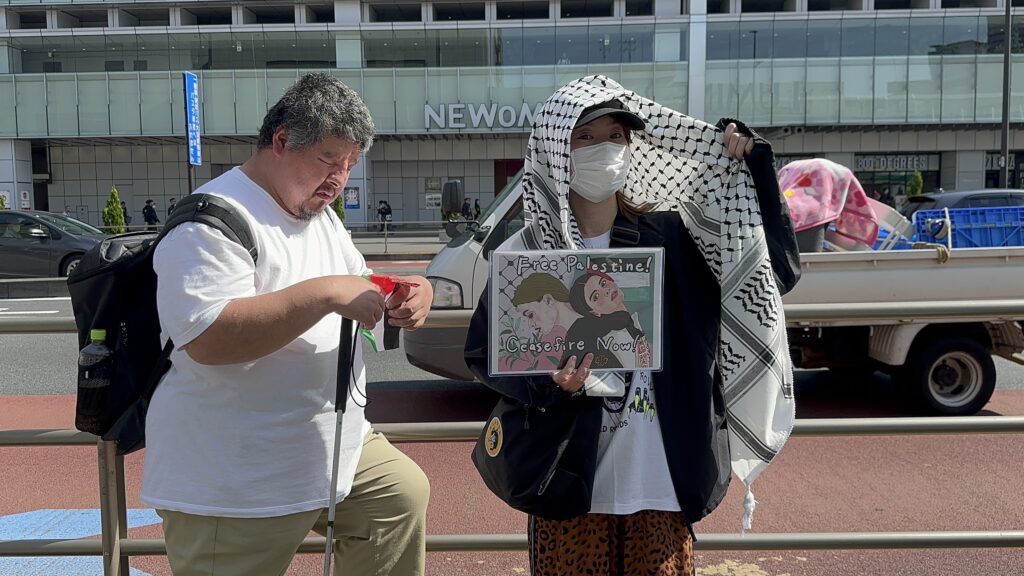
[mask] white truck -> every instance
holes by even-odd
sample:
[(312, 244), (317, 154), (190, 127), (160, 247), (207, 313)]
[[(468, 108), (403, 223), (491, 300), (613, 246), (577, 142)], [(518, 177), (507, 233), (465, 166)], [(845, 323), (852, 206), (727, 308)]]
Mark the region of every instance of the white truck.
[[(889, 373), (921, 412), (950, 415), (975, 414), (989, 401), (997, 382), (993, 354), (1024, 365), (1024, 337), (1019, 320), (1024, 319), (1024, 248), (981, 248), (946, 251), (934, 249), (818, 253), (802, 254), (802, 277), (795, 289), (784, 297), (792, 357), (797, 368), (834, 368), (865, 379), (878, 370)], [(407, 358), (412, 364), (433, 373), (455, 379), (473, 379), (462, 357), (468, 322), (487, 281), (489, 253), (523, 226), (520, 180), (514, 178), (481, 216), (478, 226), (453, 239), (432, 261), (425, 272), (436, 293), (432, 311), (425, 328), (404, 334)]]

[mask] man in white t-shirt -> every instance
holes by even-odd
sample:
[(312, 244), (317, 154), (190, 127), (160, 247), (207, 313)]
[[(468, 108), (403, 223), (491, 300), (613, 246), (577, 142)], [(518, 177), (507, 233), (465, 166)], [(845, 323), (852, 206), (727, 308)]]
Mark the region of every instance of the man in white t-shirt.
[(173, 340), (172, 367), (158, 386), (148, 412), (146, 457), (141, 498), (162, 516), (170, 564), (175, 575), (284, 575), (299, 545), (311, 529), (324, 532), (328, 505), (336, 504), (335, 574), (422, 575), (425, 557), (425, 513), (430, 487), (419, 467), (372, 430), (363, 413), (366, 395), (361, 336), (357, 336), (349, 394), (342, 432), (338, 491), (330, 498), (335, 427), (334, 405), (342, 315), (370, 328), (387, 318), (392, 327), (415, 329), (423, 324), (432, 299), (430, 284), (421, 277), (409, 277), (419, 288), (404, 288), (389, 298), (363, 277), (370, 270), (332, 209), (326, 209), (343, 190), (353, 167), (372, 142), (375, 130), (368, 110), (354, 91), (324, 73), (302, 77), (269, 111), (261, 128), (257, 150), (248, 161), (197, 190), (227, 199), (252, 228), (258, 260), (218, 231), (197, 222), (178, 226), (161, 241), (153, 259), (158, 278), (158, 308), (164, 337)]

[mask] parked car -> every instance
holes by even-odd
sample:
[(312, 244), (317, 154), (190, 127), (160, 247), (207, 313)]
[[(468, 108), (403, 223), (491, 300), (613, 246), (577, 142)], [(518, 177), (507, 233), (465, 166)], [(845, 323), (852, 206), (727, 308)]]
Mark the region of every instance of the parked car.
[(83, 254), (108, 235), (88, 224), (61, 214), (40, 211), (4, 210), (0, 212), (0, 278), (10, 278), (67, 276), (78, 264)]
[(908, 197), (907, 202), (899, 211), (907, 219), (913, 221), (913, 214), (919, 210), (974, 208), (995, 208), (1024, 206), (1024, 190), (1018, 189), (982, 189), (960, 191), (936, 192)]

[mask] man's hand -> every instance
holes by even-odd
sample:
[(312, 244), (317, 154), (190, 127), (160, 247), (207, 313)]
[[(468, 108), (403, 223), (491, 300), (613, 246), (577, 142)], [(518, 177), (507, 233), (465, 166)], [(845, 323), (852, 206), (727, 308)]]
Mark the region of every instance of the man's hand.
[(752, 151), (754, 144), (754, 139), (739, 132), (736, 124), (730, 123), (726, 128), (724, 136), (724, 142), (730, 155), (737, 160), (744, 160), (747, 155)]
[(422, 327), (426, 319), (433, 301), (433, 293), (431, 283), (421, 276), (401, 276), (398, 280), (419, 285), (415, 287), (400, 285), (388, 300), (386, 305), (390, 316), (389, 325), (408, 330), (414, 330)]
[(371, 329), (383, 318), (385, 307), (384, 295), (376, 285), (358, 276), (332, 276), (332, 285), (335, 294), (332, 299), (334, 311), (361, 324), (364, 328)]
[(577, 356), (570, 357), (565, 366), (552, 376), (552, 380), (561, 388), (565, 391), (571, 393), (575, 393), (583, 387), (590, 374), (590, 366), (594, 358), (593, 354), (587, 353), (577, 368), (576, 364)]

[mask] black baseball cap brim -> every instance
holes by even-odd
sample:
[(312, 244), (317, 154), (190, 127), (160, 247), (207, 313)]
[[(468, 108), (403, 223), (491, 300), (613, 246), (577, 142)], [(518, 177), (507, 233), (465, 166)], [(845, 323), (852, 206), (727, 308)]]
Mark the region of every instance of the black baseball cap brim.
[(574, 127), (581, 127), (601, 117), (611, 115), (632, 130), (644, 130), (646, 126), (645, 121), (638, 115), (627, 109), (622, 103), (617, 100), (612, 100), (586, 108), (581, 114)]

